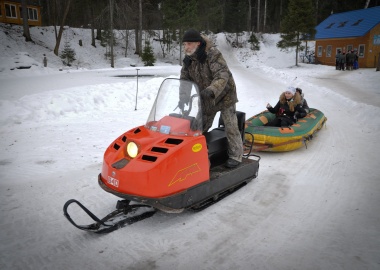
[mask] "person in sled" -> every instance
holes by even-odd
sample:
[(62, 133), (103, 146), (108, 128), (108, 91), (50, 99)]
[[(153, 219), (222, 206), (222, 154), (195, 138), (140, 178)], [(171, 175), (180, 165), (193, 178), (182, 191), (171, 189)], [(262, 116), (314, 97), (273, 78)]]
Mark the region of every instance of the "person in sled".
[[(226, 167), (231, 168), (237, 167), (242, 161), (243, 151), (243, 145), (236, 114), (236, 104), (238, 101), (235, 82), (226, 62), (221, 53), (207, 37), (202, 35), (194, 29), (190, 29), (184, 33), (182, 40), (185, 56), (183, 60), (183, 65), (181, 70), (180, 79), (192, 81), (197, 84), (200, 90), (200, 97), (202, 104), (202, 124), (203, 122), (202, 133), (207, 132), (213, 123), (216, 113), (220, 111), (221, 116), (224, 122), (228, 146), (228, 152), (229, 158), (225, 164)], [(179, 104), (179, 108), (183, 109), (185, 104), (189, 103), (189, 95), (180, 89)]]
[(304, 93), (302, 93), (302, 89), (300, 88), (296, 88), (296, 92), (299, 94), (301, 99), (300, 102), (301, 107), (307, 112), (305, 113), (309, 113), (310, 110), (307, 102), (305, 98), (304, 97)]
[(301, 98), (299, 94), (294, 87), (288, 87), (285, 92), (281, 94), (278, 102), (274, 108), (268, 102), (267, 107), (268, 111), (276, 115), (275, 119), (267, 123), (266, 126), (288, 127), (295, 123), (298, 119), (306, 116), (306, 111), (302, 108), (300, 104)]

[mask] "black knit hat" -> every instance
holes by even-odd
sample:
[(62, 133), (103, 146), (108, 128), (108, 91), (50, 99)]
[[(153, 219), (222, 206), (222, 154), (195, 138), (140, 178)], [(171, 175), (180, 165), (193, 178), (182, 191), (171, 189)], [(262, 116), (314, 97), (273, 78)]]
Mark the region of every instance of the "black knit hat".
[(203, 40), (199, 32), (193, 29), (188, 29), (184, 34), (182, 40), (182, 42), (202, 42)]

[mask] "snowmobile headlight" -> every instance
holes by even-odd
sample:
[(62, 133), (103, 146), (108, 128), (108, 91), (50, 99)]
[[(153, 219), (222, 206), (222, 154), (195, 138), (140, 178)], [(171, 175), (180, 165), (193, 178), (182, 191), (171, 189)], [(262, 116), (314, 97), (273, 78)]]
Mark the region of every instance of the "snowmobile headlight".
[(127, 151), (128, 155), (132, 158), (135, 158), (137, 155), (139, 151), (138, 146), (133, 142), (129, 142), (127, 145)]

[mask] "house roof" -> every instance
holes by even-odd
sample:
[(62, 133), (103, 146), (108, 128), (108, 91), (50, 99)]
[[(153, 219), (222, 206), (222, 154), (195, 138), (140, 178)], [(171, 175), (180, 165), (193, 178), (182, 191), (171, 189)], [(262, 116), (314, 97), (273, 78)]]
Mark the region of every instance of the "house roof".
[(375, 26), (380, 23), (380, 6), (375, 7), (334, 14), (331, 15), (316, 27), (316, 31), (315, 40), (321, 39), (340, 38), (358, 37), (363, 36), (371, 30)]

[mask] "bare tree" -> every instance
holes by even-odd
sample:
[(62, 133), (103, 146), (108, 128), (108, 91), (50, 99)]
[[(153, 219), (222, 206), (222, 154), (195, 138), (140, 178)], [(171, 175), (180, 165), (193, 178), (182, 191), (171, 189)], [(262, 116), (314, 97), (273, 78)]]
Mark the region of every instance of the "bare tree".
[(94, 9), (92, 4), (89, 8), (90, 9), (91, 25), (91, 45), (94, 47), (96, 47), (95, 36), (95, 26)]
[(141, 55), (142, 49), (142, 0), (139, 0), (139, 28), (138, 35), (136, 41), (137, 39), (136, 50), (136, 54)]
[(56, 39), (58, 39), (57, 26), (58, 13), (57, 10), (58, 9), (57, 6), (57, 0), (54, 0), (52, 1), (53, 5), (53, 22), (55, 34)]
[(267, 0), (265, 0), (264, 9), (263, 25), (263, 32), (267, 32), (266, 26), (267, 10)]
[(251, 0), (248, 0), (248, 9), (247, 24), (247, 31), (251, 31), (252, 29), (252, 17), (251, 10), (252, 12)]
[(257, 3), (257, 27), (256, 32), (260, 32), (260, 0), (258, 0)]
[(62, 36), (62, 35), (64, 28), (65, 21), (70, 8), (70, 6), (71, 0), (67, 0), (66, 6), (63, 17), (61, 23), (57, 39), (56, 38), (56, 43), (54, 51), (54, 54), (58, 56), (60, 43)]
[(32, 41), (30, 34), (28, 22), (28, 16), (27, 1), (25, 0), (23, 0), (21, 1), (22, 5), (22, 9), (23, 27), (23, 36), (25, 37), (25, 41), (30, 42), (28, 41)]
[(113, 26), (113, 22), (114, 4), (114, 0), (110, 0), (109, 4), (110, 4), (110, 38), (110, 47), (111, 67), (114, 68), (114, 53), (113, 48), (115, 47), (113, 45), (114, 41)]

